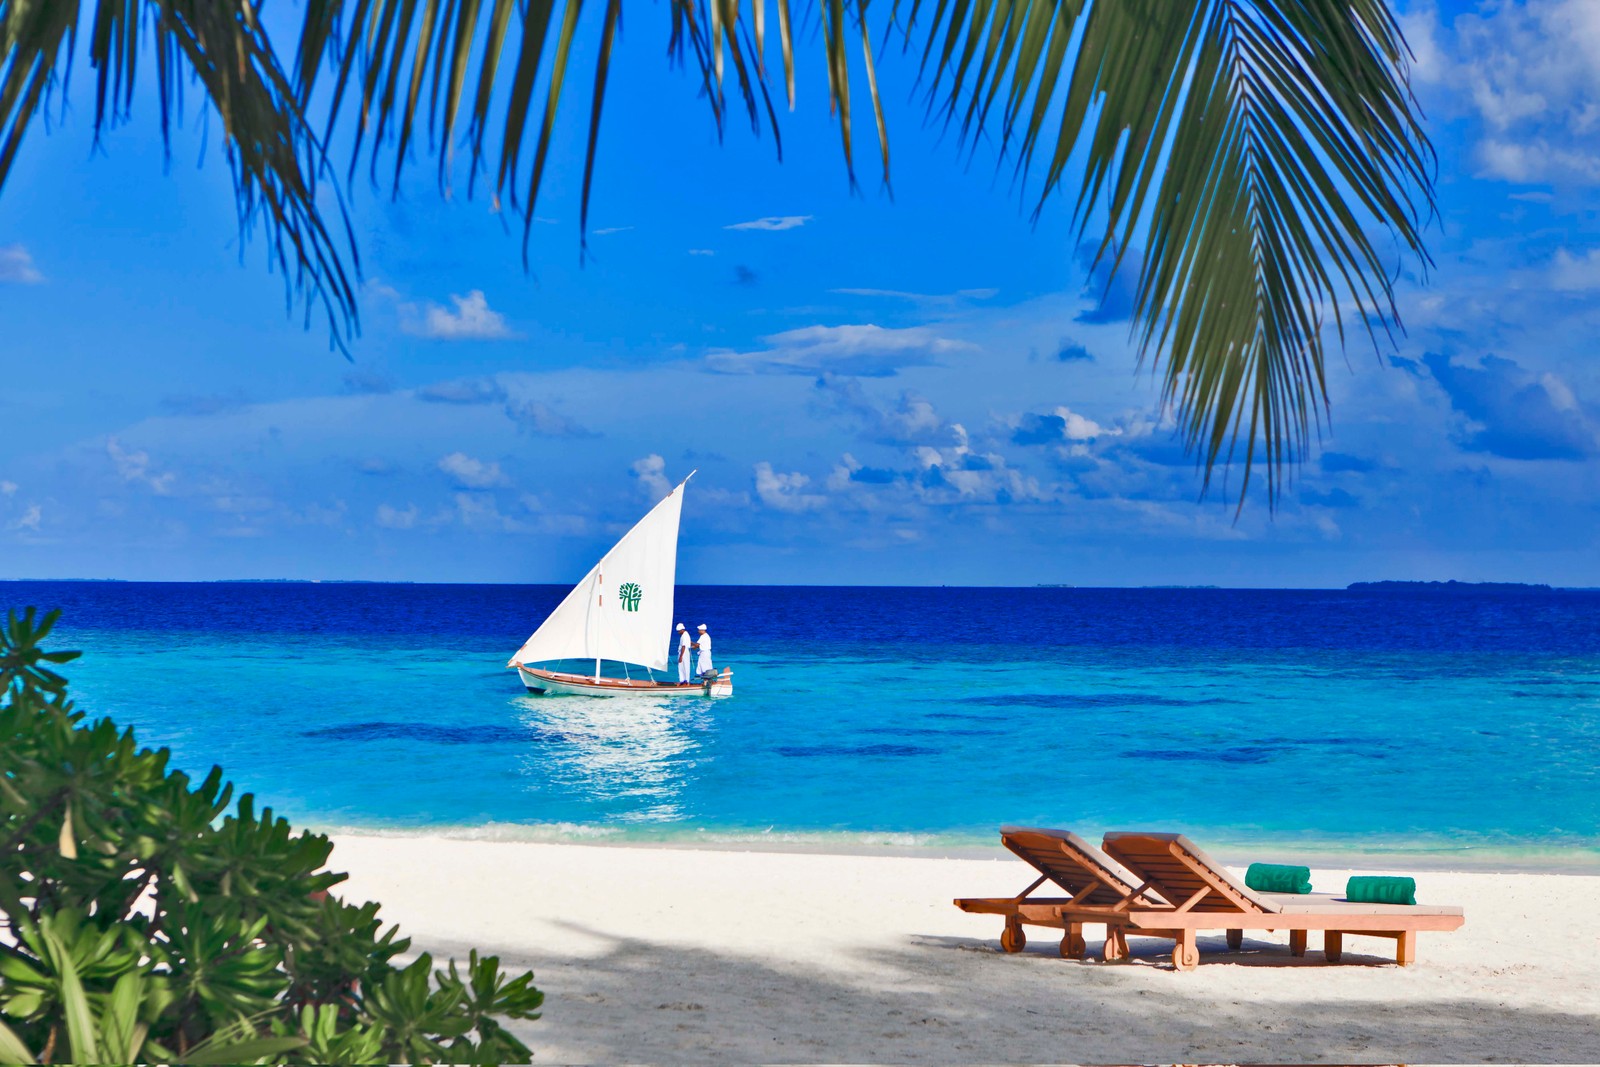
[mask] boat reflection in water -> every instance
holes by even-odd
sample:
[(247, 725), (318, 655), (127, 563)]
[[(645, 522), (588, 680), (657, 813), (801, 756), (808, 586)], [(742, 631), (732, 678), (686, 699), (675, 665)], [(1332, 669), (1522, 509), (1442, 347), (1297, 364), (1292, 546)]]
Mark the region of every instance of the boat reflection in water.
[(529, 754), (523, 761), (523, 771), (562, 792), (571, 792), (603, 805), (621, 805), (613, 817), (623, 821), (638, 822), (672, 821), (685, 817), (677, 802), (698, 763), (699, 743), (693, 734), (710, 720), (706, 713), (688, 714), (691, 705), (665, 697), (640, 696), (626, 701), (576, 696), (557, 701), (524, 696), (514, 699), (524, 721), (550, 740), (537, 754)]

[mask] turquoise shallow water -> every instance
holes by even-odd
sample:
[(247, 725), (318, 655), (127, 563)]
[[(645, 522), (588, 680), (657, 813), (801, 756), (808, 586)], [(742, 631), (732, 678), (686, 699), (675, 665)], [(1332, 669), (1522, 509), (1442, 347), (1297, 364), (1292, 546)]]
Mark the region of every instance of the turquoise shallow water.
[(320, 826), (549, 838), (949, 845), (990, 842), (999, 822), (1039, 823), (1080, 829), (1171, 828), (1223, 845), (1280, 844), (1315, 850), (1399, 850), (1587, 865), (1600, 860), (1600, 596), (1364, 598), (1351, 594), (1180, 590), (683, 590), (678, 601), (717, 634), (719, 662), (735, 666), (736, 696), (723, 702), (528, 697), (502, 664), (563, 591), (538, 587), (0, 584), (6, 603), (65, 604), (62, 643), (87, 650), (70, 674), (80, 706), (134, 727), (145, 743), (172, 746), (178, 765), (201, 771), (214, 762), (280, 812)]

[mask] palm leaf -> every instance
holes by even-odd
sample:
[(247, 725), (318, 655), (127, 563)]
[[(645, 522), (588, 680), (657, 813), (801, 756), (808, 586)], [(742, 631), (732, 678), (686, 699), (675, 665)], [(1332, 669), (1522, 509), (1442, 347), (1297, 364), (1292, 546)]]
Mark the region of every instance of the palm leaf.
[[(391, 185), (396, 191), (419, 127), (427, 126), (430, 151), (438, 152), (440, 187), (450, 187), (455, 145), (464, 143), (469, 196), (480, 177), (492, 177), (493, 196), (523, 218), (525, 252), (571, 57), (583, 32), (598, 34), (580, 210), (580, 240), (585, 236), (612, 46), (622, 21), (622, 0), (596, 5), (591, 19), (579, 0), (308, 0), (294, 70), (301, 101), (312, 101), (323, 70), (331, 72), (324, 141), (351, 108), (356, 111), (352, 169), (365, 157), (375, 180), (380, 158), (392, 157)], [(670, 18), (669, 57), (682, 62), (691, 56), (719, 133), (727, 116), (730, 86), (757, 131), (764, 114), (776, 135), (778, 118), (770, 95), (765, 2), (742, 5), (736, 0), (667, 0)], [(867, 36), (867, 0), (822, 0), (820, 41), (847, 166), (853, 183), (849, 49), (852, 35)], [(777, 51), (789, 105), (794, 103), (794, 27), (788, 0), (777, 0)], [(870, 48), (862, 56), (887, 174), (888, 141)], [(544, 87), (542, 109), (534, 102), (539, 85)]]
[[(1081, 237), (1095, 240), (1097, 265), (1138, 272), (1133, 335), (1209, 484), (1216, 467), (1242, 458), (1241, 507), (1257, 460), (1267, 464), (1270, 503), (1326, 416), (1326, 334), (1356, 320), (1374, 343), (1398, 325), (1391, 264), (1378, 252), (1377, 239), (1428, 265), (1420, 231), (1432, 205), (1432, 155), (1409, 84), (1407, 47), (1383, 0), (895, 0), (882, 31), (918, 52), (929, 107), (973, 146), (987, 136), (1023, 181), (1037, 179), (1038, 207), (1059, 190), (1071, 194)], [(261, 222), (270, 256), (294, 291), (321, 302), (335, 326), (355, 327), (355, 259), (347, 221), (337, 241), (315, 202), (324, 144), (347, 109), (358, 107), (351, 165), (393, 154), (389, 180), (397, 185), (423, 133), (448, 188), (455, 145), (466, 144), (469, 194), (492, 169), (493, 196), (524, 216), (524, 256), (574, 44), (584, 32), (598, 32), (579, 224), (586, 230), (613, 41), (621, 26), (621, 0), (585, 15), (581, 0), (308, 0), (292, 77), (280, 66), (248, 0), (97, 0), (89, 54), (97, 75), (96, 132), (125, 118), (144, 41), (154, 53), (165, 124), (186, 78), (197, 81), (223, 120), (242, 230)], [(730, 84), (757, 130), (764, 112), (776, 133), (762, 0), (669, 0), (671, 57), (692, 58), (719, 132)], [(78, 3), (0, 0), (0, 189), (25, 131), (54, 86), (77, 33)], [(857, 35), (887, 181), (890, 154), (871, 39), (870, 0), (816, 0), (817, 41), (850, 181), (854, 184), (850, 40)], [(793, 107), (796, 26), (787, 0), (777, 0), (778, 62)], [(323, 131), (308, 129), (305, 112), (322, 70), (332, 71)]]
[[(1057, 191), (1070, 193), (1081, 239), (1094, 240), (1095, 265), (1138, 272), (1132, 334), (1209, 486), (1215, 469), (1241, 459), (1241, 508), (1257, 461), (1265, 464), (1270, 505), (1328, 413), (1325, 370), (1329, 330), (1344, 343), (1346, 319), (1359, 322), (1374, 344), (1399, 325), (1391, 265), (1378, 252), (1379, 235), (1428, 266), (1421, 230), (1432, 205), (1432, 155), (1409, 84), (1409, 55), (1397, 21), (1382, 0), (895, 0), (882, 32), (917, 50), (929, 108), (974, 148), (987, 134), (1021, 180), (1038, 179), (1036, 211)], [(470, 189), (490, 154), (487, 138), (507, 55), (516, 51), (502, 110), (494, 193), (524, 215), (524, 253), (568, 63), (579, 29), (581, 0), (309, 0), (297, 69), (303, 99), (324, 64), (336, 71), (330, 122), (337, 120), (347, 84), (361, 85), (359, 155), (393, 150), (396, 182), (422, 112), (440, 150), (440, 180), (446, 184), (467, 74), (479, 72), (465, 120)], [(692, 56), (719, 132), (727, 113), (725, 85), (732, 85), (757, 130), (763, 109), (777, 130), (768, 90), (764, 2), (742, 7), (734, 0), (669, 0), (673, 57)], [(850, 181), (854, 184), (849, 39), (858, 34), (887, 183), (890, 153), (871, 41), (869, 0), (816, 0), (820, 49)], [(586, 230), (602, 110), (621, 0), (609, 0), (600, 16), (579, 229)], [(778, 0), (779, 62), (791, 108), (796, 61), (789, 4)], [(552, 54), (542, 113), (532, 103), (546, 51)], [(531, 176), (520, 181), (527, 133), (539, 129)], [(403, 72), (409, 73), (409, 93), (395, 91)]]
[(1133, 329), (1140, 354), (1162, 377), (1162, 395), (1209, 482), (1217, 465), (1242, 458), (1241, 507), (1256, 460), (1265, 462), (1271, 504), (1327, 414), (1325, 335), (1330, 327), (1343, 343), (1346, 319), (1356, 319), (1375, 344), (1399, 323), (1391, 274), (1373, 241), (1377, 231), (1427, 267), (1422, 220), (1432, 209), (1432, 155), (1408, 81), (1408, 53), (1398, 25), (1381, 0), (1101, 0), (1092, 4), (991, 0), (938, 2), (924, 49), (924, 70), (937, 108), (970, 139), (984, 130), (992, 101), (1004, 97), (998, 140), (1023, 178), (1042, 167), (1039, 203), (1070, 184), (1081, 235), (1096, 238), (1095, 265), (1138, 270)]
[(0, 1021), (0, 1064), (15, 1065), (32, 1064), (37, 1060), (17, 1035), (4, 1023)]
[[(88, 52), (96, 83), (94, 129), (96, 138), (129, 117), (139, 59), (153, 59), (164, 139), (180, 115), (183, 85), (197, 85), (223, 124), (225, 157), (232, 174), (240, 231), (248, 236), (260, 224), (270, 263), (283, 274), (290, 298), (304, 297), (307, 313), (315, 303), (323, 307), (336, 340), (353, 333), (358, 323), (354, 281), (360, 268), (342, 203), (337, 204), (337, 235), (318, 205), (318, 177), (324, 169), (320, 144), (306, 123), (291, 77), (283, 71), (250, 0), (98, 0), (93, 6)], [(63, 91), (87, 1), (0, 0), (0, 192), (3, 188), (25, 134), (53, 89)]]

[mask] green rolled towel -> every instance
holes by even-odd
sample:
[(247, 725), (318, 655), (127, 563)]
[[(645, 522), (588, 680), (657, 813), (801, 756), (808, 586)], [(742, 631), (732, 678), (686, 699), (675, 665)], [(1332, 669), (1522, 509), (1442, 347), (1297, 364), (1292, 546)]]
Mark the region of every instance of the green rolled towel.
[(1312, 891), (1309, 867), (1260, 863), (1252, 863), (1247, 870), (1245, 880), (1247, 887), (1255, 891), (1280, 893), (1307, 894)]
[(1368, 876), (1352, 876), (1347, 882), (1346, 897), (1349, 902), (1415, 905), (1415, 879), (1410, 877)]

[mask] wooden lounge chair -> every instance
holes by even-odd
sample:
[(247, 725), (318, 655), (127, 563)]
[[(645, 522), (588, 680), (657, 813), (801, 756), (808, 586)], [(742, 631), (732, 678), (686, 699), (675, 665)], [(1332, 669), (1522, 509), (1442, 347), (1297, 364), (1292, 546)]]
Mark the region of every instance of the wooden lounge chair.
[[(1145, 909), (1172, 907), (1137, 884), (1128, 873), (1088, 842), (1070, 831), (1004, 826), (1000, 832), (1002, 844), (1040, 872), (1040, 876), (1013, 898), (961, 898), (953, 903), (966, 912), (1003, 915), (1006, 922), (1000, 939), (1003, 950), (1010, 953), (1020, 952), (1026, 944), (1023, 924), (1062, 929), (1061, 956), (1081, 959), (1087, 950), (1081, 928), (1087, 923), (1107, 923), (1107, 934), (1101, 956), (1109, 961), (1126, 955), (1126, 941), (1121, 929), (1121, 911), (1135, 905)], [(1029, 895), (1049, 881), (1066, 893), (1067, 897), (1033, 897)]]
[(1465, 919), (1460, 907), (1353, 903), (1330, 894), (1293, 895), (1255, 892), (1243, 885), (1184, 836), (1177, 834), (1125, 832), (1105, 834), (1103, 851), (1142, 880), (1141, 889), (1153, 889), (1169, 902), (1157, 907), (1129, 906), (1120, 920), (1131, 933), (1174, 939), (1173, 964), (1180, 972), (1197, 966), (1196, 932), (1207, 929), (1226, 929), (1230, 950), (1240, 947), (1244, 929), (1289, 930), (1292, 954), (1305, 955), (1308, 930), (1322, 930), (1325, 960), (1339, 962), (1344, 934), (1384, 937), (1396, 941), (1396, 962), (1403, 967), (1415, 961), (1416, 934), (1420, 931), (1454, 931)]

